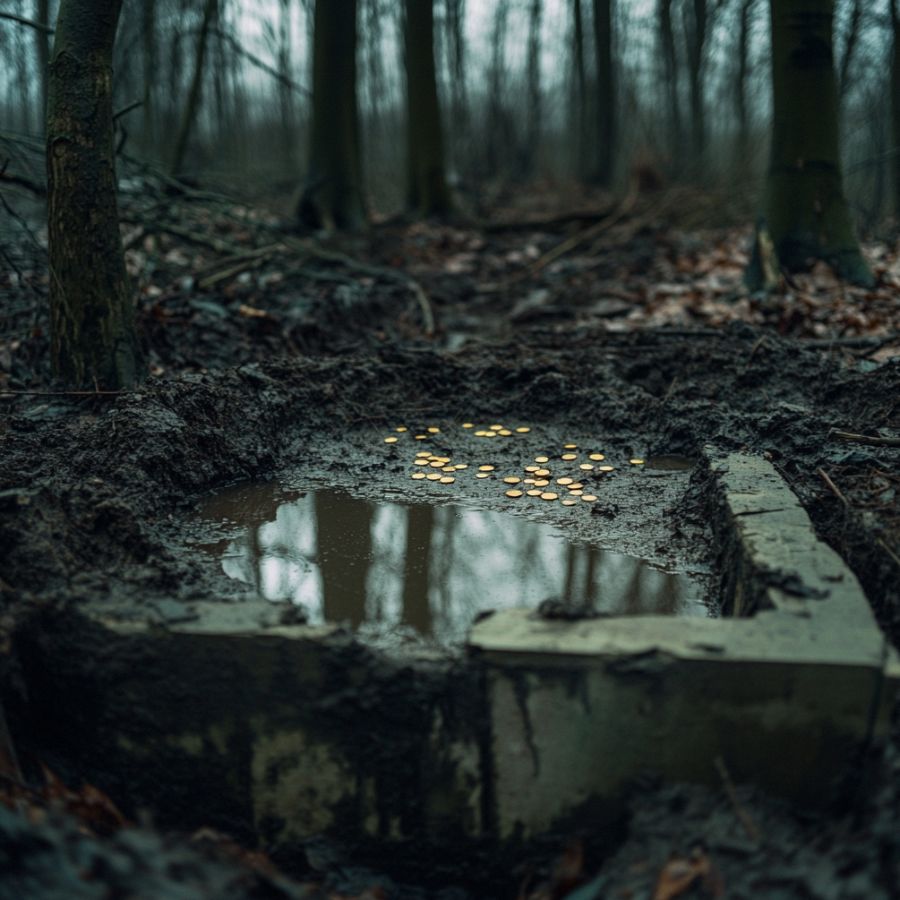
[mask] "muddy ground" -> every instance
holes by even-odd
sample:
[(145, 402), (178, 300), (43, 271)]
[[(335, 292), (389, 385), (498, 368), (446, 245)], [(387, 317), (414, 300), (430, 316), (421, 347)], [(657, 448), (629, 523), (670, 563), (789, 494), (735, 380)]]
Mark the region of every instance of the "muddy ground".
[[(238, 480), (268, 478), (286, 470), (373, 496), (413, 497), (406, 453), (381, 441), (397, 425), (444, 427), (440, 445), (455, 448), (451, 423), (488, 420), (530, 424), (533, 433), (492, 453), (503, 462), (554, 442), (602, 437), (605, 451), (618, 456), (672, 454), (696, 457), (705, 443), (767, 454), (798, 493), (821, 534), (855, 570), (892, 642), (900, 646), (900, 449), (836, 440), (832, 431), (897, 436), (900, 369), (892, 354), (896, 316), (892, 256), (882, 255), (879, 288), (864, 298), (825, 281), (787, 284), (771, 297), (749, 297), (733, 277), (709, 288), (710, 267), (739, 273), (744, 234), (678, 232), (656, 206), (622, 212), (606, 231), (587, 219), (523, 228), (383, 226), (367, 238), (328, 244), (279, 245), (259, 262), (233, 259), (282, 241), (277, 218), (241, 209), (241, 221), (188, 197), (195, 221), (179, 236), (140, 217), (142, 199), (127, 204), (141, 232), (128, 233), (129, 263), (141, 289), (139, 316), (153, 376), (141, 388), (115, 396), (53, 394), (47, 356), (40, 249), (23, 248), (18, 275), (4, 279), (1, 292), (15, 312), (0, 347), (0, 584), (4, 644), (2, 690), (9, 726), (27, 775), (39, 781), (39, 763), (27, 732), (28, 702), (14, 639), (86, 601), (153, 606), (164, 619), (176, 605), (207, 599), (240, 600), (240, 589), (173, 542), (174, 524), (207, 492)], [(741, 788), (738, 809), (725, 791), (647, 784), (636, 796), (628, 828), (617, 850), (553, 865), (562, 843), (505, 873), (467, 874), (443, 896), (532, 896), (622, 897), (679, 896), (870, 898), (900, 895), (900, 730), (885, 759), (866, 760), (844, 806), (814, 817)], [(140, 886), (142, 896), (351, 896), (437, 896), (437, 885), (400, 888), (386, 877), (311, 849), (287, 878), (220, 840), (190, 840), (144, 828), (101, 836), (77, 814), (38, 815), (43, 799), (30, 799), (31, 820), (0, 811), (6, 871), (15, 870), (0, 896), (118, 897)], [(581, 510), (580, 533), (662, 562), (709, 563), (701, 475), (678, 497), (627, 471), (595, 508)], [(505, 507), (498, 494), (467, 483), (453, 498)], [(763, 838), (751, 839), (738, 812), (751, 816)], [(636, 496), (654, 498), (637, 518), (629, 511)], [(576, 246), (547, 263), (546, 256), (574, 238)], [(54, 761), (76, 788), (79, 774)], [(553, 521), (559, 509), (531, 512)], [(112, 797), (132, 817), (127, 798)]]

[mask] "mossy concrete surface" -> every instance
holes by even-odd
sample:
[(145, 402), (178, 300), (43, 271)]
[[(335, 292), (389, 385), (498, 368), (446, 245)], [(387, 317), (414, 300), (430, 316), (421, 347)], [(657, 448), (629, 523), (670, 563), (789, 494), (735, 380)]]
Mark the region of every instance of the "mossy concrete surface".
[(722, 553), (723, 591), (731, 619), (683, 619), (650, 616), (561, 622), (544, 620), (523, 609), (495, 613), (473, 626), (466, 655), (416, 649), (388, 652), (365, 646), (343, 628), (283, 624), (273, 604), (201, 602), (169, 608), (94, 606), (46, 617), (18, 638), (28, 705), (16, 714), (29, 723), (34, 755), (106, 789), (131, 812), (149, 809), (160, 824), (185, 828), (211, 825), (286, 852), (322, 834), (375, 859), (390, 847), (415, 846), (422, 861), (430, 844), (445, 861), (481, 842), (514, 844), (586, 819), (596, 825), (616, 819), (634, 782), (647, 776), (702, 782), (753, 782), (810, 803), (826, 798), (860, 752), (885, 736), (889, 706), (900, 680), (900, 663), (878, 630), (857, 580), (832, 551), (818, 541), (804, 511), (773, 467), (764, 459), (707, 452), (706, 463), (712, 489), (710, 508)]

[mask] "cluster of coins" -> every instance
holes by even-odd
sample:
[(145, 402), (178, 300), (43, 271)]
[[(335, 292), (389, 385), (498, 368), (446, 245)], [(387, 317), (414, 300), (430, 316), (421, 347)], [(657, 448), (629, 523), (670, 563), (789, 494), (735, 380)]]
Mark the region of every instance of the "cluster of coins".
[[(538, 498), (546, 502), (560, 501), (564, 506), (574, 506), (580, 503), (594, 504), (599, 498), (585, 487), (584, 478), (615, 472), (615, 466), (608, 464), (604, 453), (579, 451), (577, 444), (566, 443), (558, 457), (559, 461), (574, 469), (577, 464), (577, 472), (573, 475), (552, 471), (551, 455), (539, 455), (534, 458), (534, 463), (524, 466), (524, 476), (514, 474), (500, 475), (493, 464), (478, 465), (474, 474), (476, 479), (501, 478), (503, 484), (508, 486), (504, 495), (513, 499), (524, 497)], [(425, 480), (442, 484), (454, 484), (458, 473), (469, 468), (469, 464), (454, 461), (452, 457), (433, 454), (423, 449), (416, 453), (411, 476), (413, 480)], [(474, 423), (465, 422), (461, 427), (477, 438), (494, 438), (528, 434), (532, 430), (526, 426), (511, 428), (498, 424), (476, 430)], [(412, 436), (416, 441), (425, 441), (441, 432), (437, 426), (431, 426)], [(635, 457), (628, 460), (631, 466), (644, 466), (645, 460)], [(383, 438), (386, 444), (396, 444), (400, 439), (396, 434)], [(394, 429), (399, 434), (406, 434), (409, 430), (405, 425)]]

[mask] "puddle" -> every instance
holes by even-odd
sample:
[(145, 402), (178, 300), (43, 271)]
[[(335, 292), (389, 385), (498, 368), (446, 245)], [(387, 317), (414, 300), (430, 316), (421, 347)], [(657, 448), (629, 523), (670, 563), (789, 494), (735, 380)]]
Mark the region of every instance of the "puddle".
[(196, 512), (194, 547), (217, 557), (225, 574), (254, 587), (260, 595), (273, 602), (290, 602), (303, 607), (311, 623), (345, 622), (383, 633), (408, 629), (446, 644), (462, 641), (475, 617), (486, 610), (537, 605), (553, 599), (556, 609), (587, 608), (605, 615), (713, 615), (701, 584), (686, 575), (663, 572), (636, 558), (569, 541), (559, 529), (514, 515), (459, 506), (370, 502), (332, 491), (288, 492), (270, 484), (234, 487), (204, 500)]

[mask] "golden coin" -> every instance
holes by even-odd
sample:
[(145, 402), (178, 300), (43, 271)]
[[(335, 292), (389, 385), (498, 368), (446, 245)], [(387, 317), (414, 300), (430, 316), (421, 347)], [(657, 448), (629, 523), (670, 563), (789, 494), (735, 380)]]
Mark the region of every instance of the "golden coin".
[(426, 428), (426, 431), (430, 434), (436, 434), (440, 433), (440, 429), (437, 427), (433, 426)]
[(535, 458), (535, 462), (543, 464), (549, 462), (549, 458), (546, 456), (538, 456), (536, 457)]
[(584, 487), (583, 483), (578, 482), (574, 482), (569, 485), (569, 490), (574, 490), (581, 489)]
[(420, 441), (425, 440), (429, 437), (428, 436), (424, 434), (419, 434), (421, 435), (415, 435), (415, 439)]
[(437, 460), (429, 462), (429, 466), (433, 468), (442, 468), (446, 465), (444, 462)]
[(598, 466), (597, 470), (601, 472), (610, 472), (614, 471), (614, 466), (608, 465)]
[(551, 474), (549, 469), (543, 468), (535, 470), (534, 474), (539, 477), (546, 477)]
[(482, 465), (478, 467), (480, 472), (491, 472), (495, 470), (495, 466), (491, 465)]
[(516, 476), (508, 476), (503, 479), (504, 483), (511, 484), (516, 484), (520, 483), (521, 479)]
[(486, 478), (490, 478), (492, 474), (485, 472), (478, 472), (480, 473), (476, 473), (476, 477), (480, 479)]
[(497, 432), (500, 436), (504, 436), (504, 437), (512, 435), (512, 431), (511, 431), (507, 429), (503, 429), (498, 432)]
[(404, 433), (408, 431), (408, 428), (405, 426), (400, 426), (395, 428), (395, 431), (399, 433)]
[(429, 461), (424, 458), (417, 458), (413, 464), (417, 466), (421, 466), (425, 467), (429, 465)]
[(525, 484), (529, 484), (533, 485), (535, 483), (535, 479), (530, 477), (528, 478), (523, 479), (523, 483)]
[(529, 465), (524, 467), (524, 471), (531, 473), (537, 472), (540, 467), (536, 465)]
[(558, 499), (558, 494), (553, 492), (545, 492), (540, 494), (540, 498), (545, 501), (554, 501)]
[(594, 469), (594, 465), (590, 463), (584, 463), (579, 466), (580, 469), (586, 471), (590, 471)]
[(505, 492), (507, 497), (513, 498), (517, 498), (523, 496), (523, 491), (514, 489), (513, 490), (509, 490)]
[(564, 449), (569, 450), (577, 449), (577, 444), (573, 443), (568, 443), (564, 445)]
[(540, 496), (543, 492), (538, 489), (531, 489), (526, 492), (528, 496), (533, 496), (531, 497)]
[(466, 423), (462, 423), (462, 428), (466, 429), (470, 429), (474, 427), (474, 424), (470, 422), (464, 422)]
[(396, 443), (399, 439), (395, 436), (389, 436), (391, 437), (386, 437), (384, 440), (385, 443), (390, 444)]
[(428, 481), (439, 481), (443, 477), (440, 473), (434, 472), (430, 473), (426, 476)]
[(576, 500), (569, 499), (565, 499), (561, 501), (562, 505), (567, 506), (573, 506), (577, 504)]
[(556, 479), (556, 483), (564, 486), (573, 484), (574, 479), (566, 477)]
[(444, 456), (439, 456), (433, 455), (431, 458), (434, 460), (439, 461), (445, 463), (449, 463), (451, 460), (451, 458)]
[(580, 489), (569, 489), (568, 493), (572, 496), (579, 497), (583, 495), (583, 490), (579, 488)]
[(571, 461), (577, 459), (577, 454), (573, 453), (566, 453), (561, 455), (561, 459), (565, 461)]
[(582, 502), (592, 503), (597, 501), (598, 497), (594, 495), (584, 494), (581, 498)]
[(602, 461), (605, 459), (605, 455), (601, 453), (594, 453), (589, 455), (589, 459), (596, 461)]
[(490, 426), (490, 430), (496, 432), (498, 432), (504, 429), (504, 426), (501, 424), (495, 424)]
[(455, 472), (457, 467), (455, 466), (449, 465), (445, 465), (443, 471), (444, 473), (448, 473)]
[(468, 468), (468, 464), (460, 464), (458, 463), (453, 466), (457, 470), (463, 470), (467, 468)]
[(632, 458), (628, 460), (631, 465), (639, 466), (645, 464), (645, 460), (641, 458)]
[(514, 430), (520, 434), (526, 434), (530, 432), (530, 427), (518, 427)]
[(546, 487), (551, 483), (546, 479), (539, 479), (534, 481), (535, 487)]
[(487, 431), (482, 435), (486, 438), (493, 438), (497, 436), (497, 433), (492, 431)]
[(440, 484), (451, 484), (455, 482), (455, 478), (451, 476), (447, 476), (440, 478)]
[(416, 472), (411, 475), (411, 479), (419, 480), (427, 478), (426, 473), (420, 472)]

